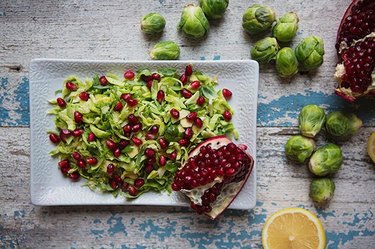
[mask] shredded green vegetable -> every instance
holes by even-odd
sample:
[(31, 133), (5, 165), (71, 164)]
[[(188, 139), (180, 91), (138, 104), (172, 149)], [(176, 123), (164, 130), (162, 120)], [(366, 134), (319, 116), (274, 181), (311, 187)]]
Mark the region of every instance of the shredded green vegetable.
[[(83, 129), (83, 134), (78, 136), (60, 136), (61, 140), (49, 154), (59, 158), (60, 162), (65, 159), (69, 160), (69, 171), (64, 175), (69, 176), (75, 172), (87, 180), (84, 185), (93, 190), (98, 190), (102, 192), (110, 192), (115, 196), (124, 194), (129, 198), (135, 198), (145, 192), (152, 191), (160, 192), (164, 191), (171, 192), (170, 186), (176, 171), (188, 159), (188, 153), (198, 144), (208, 137), (225, 134), (229, 137), (237, 139), (238, 133), (232, 123), (224, 120), (222, 113), (226, 110), (233, 111), (220, 90), (216, 90), (217, 79), (196, 71), (189, 77), (189, 81), (184, 85), (179, 79), (179, 74), (177, 70), (172, 68), (164, 68), (157, 71), (147, 69), (136, 71), (134, 79), (129, 80), (112, 74), (105, 75), (108, 84), (101, 84), (98, 76), (82, 81), (73, 75), (64, 80), (64, 86), (62, 91), (57, 91), (66, 102), (66, 107), (60, 107), (55, 99), (48, 101), (54, 107), (47, 112), (54, 116), (56, 131), (47, 131), (56, 135), (67, 129), (72, 133), (78, 129)], [(136, 116), (141, 126), (141, 131), (124, 134), (124, 127), (129, 123), (128, 116), (132, 114)], [(85, 167), (79, 167), (77, 160), (73, 158), (73, 152), (78, 152), (83, 160), (93, 157), (97, 158), (97, 163), (92, 165), (87, 163)], [(125, 140), (128, 145), (120, 149), (120, 155), (116, 156), (113, 150), (106, 144), (109, 139), (118, 145), (121, 140)], [(184, 131), (191, 126), (193, 133), (186, 146), (181, 146), (179, 142), (184, 136)], [(186, 118), (192, 112), (196, 112), (198, 117), (204, 122), (201, 128)], [(120, 96), (128, 92), (138, 103), (132, 107)], [(146, 79), (150, 79), (153, 73), (159, 73), (160, 81), (153, 79), (151, 89), (147, 87)], [(146, 148), (152, 148), (156, 153), (154, 159), (148, 159), (145, 154)], [(146, 137), (152, 126), (158, 126), (158, 131), (152, 139)], [(179, 110), (179, 119), (173, 119), (170, 113), (171, 108)], [(183, 97), (180, 91), (185, 88), (193, 94), (190, 98)], [(157, 99), (157, 94), (159, 90), (164, 91), (165, 97), (160, 103)], [(71, 91), (66, 87), (66, 82), (74, 83), (78, 89)], [(74, 115), (75, 111), (83, 115), (82, 122), (76, 122)], [(201, 85), (198, 89), (192, 89), (190, 82), (199, 81)], [(201, 106), (196, 103), (200, 95), (205, 97), (205, 103)], [(168, 144), (164, 149), (159, 143), (159, 138), (165, 139)], [(89, 93), (87, 102), (79, 97), (82, 92)], [(134, 136), (142, 141), (142, 145), (137, 145), (131, 140)], [(115, 171), (107, 173), (108, 164), (114, 164)], [(120, 111), (115, 110), (115, 105), (120, 102), (123, 107)], [(165, 165), (159, 164), (161, 156), (167, 159)], [(139, 179), (143, 179), (144, 183), (141, 187), (135, 183)], [(95, 141), (89, 141), (90, 133), (95, 134)], [(130, 193), (129, 186), (135, 186), (137, 191)], [(153, 169), (146, 169), (146, 165), (152, 163)], [(174, 160), (173, 153), (177, 156)]]

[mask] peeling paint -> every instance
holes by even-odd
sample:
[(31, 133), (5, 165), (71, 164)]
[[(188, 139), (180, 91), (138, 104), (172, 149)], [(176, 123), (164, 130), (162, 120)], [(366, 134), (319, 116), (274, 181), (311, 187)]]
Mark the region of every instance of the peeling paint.
[(164, 241), (166, 237), (171, 237), (174, 232), (175, 232), (177, 223), (176, 221), (171, 222), (168, 218), (167, 221), (167, 225), (159, 226), (153, 222), (155, 221), (153, 220), (149, 219), (143, 222), (144, 223), (139, 224), (140, 230), (146, 232), (144, 236), (148, 239), (152, 236), (156, 236), (159, 240)]
[(112, 236), (115, 234), (119, 233), (123, 233), (124, 235), (128, 235), (127, 231), (126, 230), (125, 226), (122, 221), (123, 219), (123, 218), (117, 215), (113, 215), (107, 220), (107, 224), (111, 226), (110, 227), (107, 231), (110, 236)]

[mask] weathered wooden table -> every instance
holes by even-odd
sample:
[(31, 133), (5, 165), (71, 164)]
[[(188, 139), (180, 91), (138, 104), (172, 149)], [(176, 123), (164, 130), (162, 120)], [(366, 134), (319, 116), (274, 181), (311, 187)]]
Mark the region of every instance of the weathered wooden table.
[[(336, 60), (334, 45), (338, 24), (350, 0), (325, 1), (321, 0), (301, 1), (264, 0), (259, 2), (274, 7), (278, 15), (293, 10), (300, 16), (300, 27), (294, 45), (307, 35), (319, 35), (325, 40), (326, 55), (324, 64), (317, 72), (298, 76), (289, 82), (282, 81), (277, 77), (273, 67), (261, 67), (258, 102), (257, 155), (257, 207), (250, 211), (227, 211), (218, 221), (210, 221), (206, 218), (192, 213), (188, 208), (99, 206), (38, 207), (31, 204), (29, 190), (30, 156), (28, 91), (29, 87), (28, 70), (30, 60), (37, 57), (91, 59), (149, 60), (148, 51), (156, 41), (143, 36), (140, 31), (140, 19), (146, 12), (157, 11), (166, 17), (167, 25), (162, 38), (176, 41), (182, 47), (181, 59), (194, 60), (249, 59), (249, 47), (255, 42), (245, 34), (241, 27), (242, 14), (252, 1), (231, 1), (228, 11), (221, 22), (212, 26), (208, 38), (202, 42), (190, 42), (177, 32), (176, 27), (183, 6), (191, 1), (164, 0), (142, 1), (54, 1), (50, 0), (34, 1), (1, 0), (0, 5), (0, 205), (0, 248), (7, 248), (261, 248), (261, 230), (266, 218), (272, 213), (284, 207), (297, 206), (306, 208), (317, 214), (324, 224), (328, 240), (328, 248), (375, 248), (375, 176), (374, 167), (366, 154), (366, 142), (375, 125), (375, 102), (361, 102), (351, 106), (332, 94), (335, 83), (333, 76)], [(285, 160), (283, 146), (291, 134), (297, 133), (296, 116), (302, 106), (309, 103), (319, 104), (329, 111), (345, 108), (353, 108), (364, 121), (364, 126), (356, 136), (342, 146), (346, 159), (340, 172), (335, 175), (336, 193), (328, 208), (324, 210), (316, 210), (307, 194), (311, 177), (306, 167), (298, 167), (291, 165)], [(319, 144), (325, 143), (320, 137)]]

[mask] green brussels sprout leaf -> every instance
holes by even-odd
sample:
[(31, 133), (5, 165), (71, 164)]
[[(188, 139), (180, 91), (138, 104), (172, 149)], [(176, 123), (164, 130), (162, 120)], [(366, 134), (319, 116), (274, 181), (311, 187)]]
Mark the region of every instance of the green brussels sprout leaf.
[(310, 191), (309, 195), (317, 206), (320, 207), (325, 207), (332, 198), (334, 194), (335, 189), (335, 185), (333, 181), (331, 179), (327, 178), (319, 178), (317, 179), (313, 179), (310, 185)]
[(324, 110), (316, 105), (308, 105), (303, 107), (299, 115), (299, 129), (302, 135), (304, 136), (313, 138), (317, 134), (318, 134), (324, 124), (325, 120), (325, 114)]
[(293, 161), (301, 164), (305, 162), (312, 154), (315, 149), (316, 146), (314, 140), (309, 138), (304, 137), (300, 135), (297, 135), (290, 138), (285, 145), (285, 153), (287, 157), (288, 158)]
[(317, 68), (323, 63), (324, 49), (324, 43), (323, 41), (320, 37), (314, 36), (304, 38), (301, 43), (299, 43), (295, 49), (295, 53), (297, 58), (298, 59), (301, 71), (309, 71)]
[(362, 121), (355, 115), (356, 114), (337, 111), (331, 113), (327, 116), (326, 125), (325, 125), (327, 133), (328, 133), (331, 138), (337, 141), (343, 141), (347, 140), (357, 132), (362, 125)]
[(283, 78), (288, 78), (293, 76), (298, 73), (298, 61), (295, 56), (293, 49), (289, 48), (290, 47), (287, 47), (283, 48), (277, 53), (276, 58), (276, 69), (278, 73), (279, 76)]
[(334, 144), (328, 144), (326, 145), (321, 147), (317, 149), (317, 150), (311, 157), (309, 163), (309, 168), (311, 172), (315, 175), (320, 176), (325, 176), (327, 175), (336, 173), (341, 167), (343, 161), (343, 157), (342, 152), (340, 147)]
[(267, 37), (265, 38), (260, 40), (256, 42), (254, 46), (250, 49), (251, 57), (252, 59), (257, 61), (262, 64), (268, 63), (269, 62), (275, 59), (279, 49), (279, 46), (276, 39), (271, 37)]

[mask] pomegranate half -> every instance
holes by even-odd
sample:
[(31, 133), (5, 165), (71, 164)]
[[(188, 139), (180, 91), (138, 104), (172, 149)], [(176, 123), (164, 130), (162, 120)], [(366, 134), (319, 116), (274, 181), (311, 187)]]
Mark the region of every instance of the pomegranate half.
[(254, 164), (254, 160), (249, 154), (245, 152), (247, 146), (243, 145), (236, 145), (229, 140), (226, 136), (217, 136), (206, 140), (200, 144), (189, 154), (189, 158), (176, 173), (172, 185), (173, 191), (179, 191), (186, 195), (190, 200), (191, 207), (199, 214), (205, 214), (213, 220), (224, 211), (232, 202), (241, 190), (245, 183), (251, 173)]
[(375, 0), (353, 0), (343, 17), (338, 32), (336, 46), (339, 62), (336, 68), (335, 76), (338, 82), (338, 86), (335, 90), (336, 94), (351, 102), (362, 96), (369, 95), (375, 96), (375, 74), (374, 70), (375, 64)]

